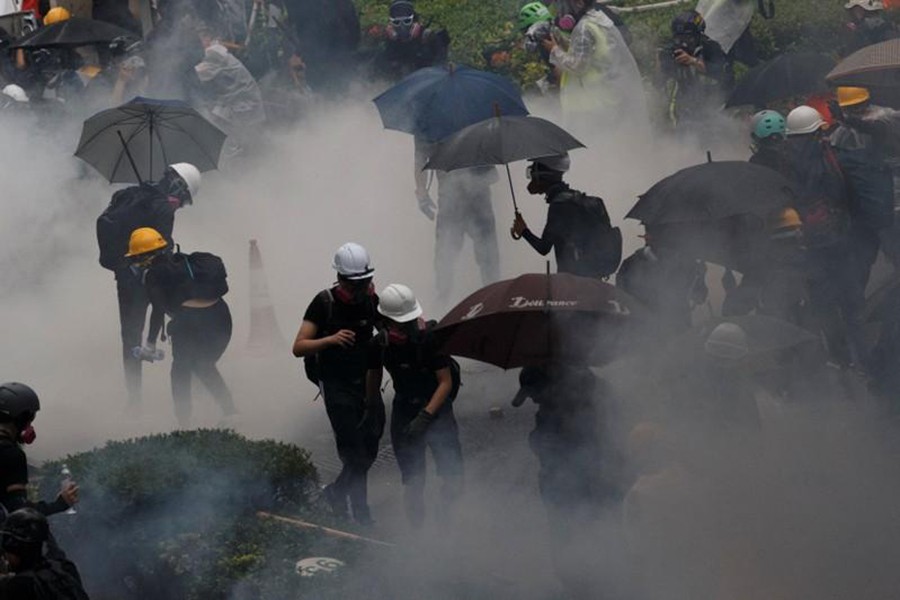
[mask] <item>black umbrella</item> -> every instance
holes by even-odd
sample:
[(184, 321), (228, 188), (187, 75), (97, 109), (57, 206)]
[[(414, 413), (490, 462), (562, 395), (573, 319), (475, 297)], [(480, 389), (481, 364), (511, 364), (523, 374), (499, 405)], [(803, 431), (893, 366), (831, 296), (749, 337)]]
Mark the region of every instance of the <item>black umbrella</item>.
[(202, 172), (217, 168), (218, 160), (226, 134), (209, 122), (190, 106), (180, 101), (136, 98), (122, 106), (99, 112), (85, 121), (80, 141), (75, 155), (92, 166), (112, 183), (128, 183), (159, 180), (168, 164), (180, 162), (192, 163)]
[(512, 116), (498, 115), (466, 127), (439, 143), (424, 168), (447, 171), (478, 166), (497, 165), (506, 165), (514, 206), (518, 210), (508, 164), (520, 160), (560, 155), (584, 145), (564, 130), (548, 120), (531, 116)]
[(836, 62), (830, 57), (822, 54), (807, 52), (781, 54), (770, 61), (751, 69), (741, 79), (729, 97), (725, 107), (748, 105), (763, 107), (773, 102), (795, 97), (827, 92), (828, 88), (825, 78)]
[(103, 21), (75, 17), (40, 28), (23, 37), (12, 47), (31, 49), (51, 47), (75, 47), (94, 44), (106, 44), (119, 37), (137, 39), (134, 33), (122, 28)]
[(775, 170), (742, 161), (709, 162), (684, 169), (659, 182), (643, 195), (625, 217), (642, 221), (645, 225), (661, 225), (679, 223), (697, 223), (712, 222), (743, 215), (751, 215), (765, 219), (775, 212), (794, 204), (796, 195), (790, 182)]

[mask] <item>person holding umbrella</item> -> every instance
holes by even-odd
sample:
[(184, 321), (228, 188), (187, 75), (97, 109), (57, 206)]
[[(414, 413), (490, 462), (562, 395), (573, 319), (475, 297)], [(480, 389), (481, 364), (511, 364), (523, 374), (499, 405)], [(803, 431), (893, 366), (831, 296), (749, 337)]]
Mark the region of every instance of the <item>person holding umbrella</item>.
[(445, 526), (449, 513), (463, 489), (463, 459), (452, 402), (459, 388), (459, 368), (452, 358), (439, 352), (431, 328), (435, 322), (428, 323), (422, 317), (423, 311), (412, 290), (403, 284), (390, 284), (379, 295), (378, 311), (385, 319), (385, 328), (381, 336), (381, 343), (373, 346), (369, 361), (366, 383), (367, 397), (379, 397), (384, 369), (390, 374), (395, 392), (391, 418), (391, 441), (402, 477), (406, 514), (411, 525), (418, 529), (423, 525), (425, 514), (424, 496), (426, 447), (430, 448), (436, 464), (438, 474), (443, 481), (438, 517)]
[(134, 350), (142, 347), (142, 337), (149, 301), (141, 279), (141, 271), (125, 259), (132, 231), (142, 227), (151, 227), (159, 232), (171, 248), (175, 213), (178, 209), (191, 204), (200, 187), (201, 175), (197, 168), (188, 163), (175, 163), (166, 169), (161, 180), (157, 184), (144, 183), (114, 192), (109, 205), (97, 220), (97, 236), (101, 266), (114, 272), (118, 298), (122, 345), (122, 352), (129, 411), (139, 410), (141, 395), (142, 371), (141, 360)]
[(528, 191), (534, 195), (543, 194), (548, 205), (548, 217), (542, 236), (538, 237), (530, 231), (522, 215), (517, 212), (510, 232), (515, 239), (524, 238), (539, 254), (546, 255), (554, 249), (558, 272), (590, 277), (607, 277), (616, 271), (621, 260), (622, 240), (620, 230), (612, 227), (603, 200), (572, 189), (563, 180), (564, 174), (569, 170), (570, 162), (568, 154), (534, 159), (526, 170), (530, 180)]

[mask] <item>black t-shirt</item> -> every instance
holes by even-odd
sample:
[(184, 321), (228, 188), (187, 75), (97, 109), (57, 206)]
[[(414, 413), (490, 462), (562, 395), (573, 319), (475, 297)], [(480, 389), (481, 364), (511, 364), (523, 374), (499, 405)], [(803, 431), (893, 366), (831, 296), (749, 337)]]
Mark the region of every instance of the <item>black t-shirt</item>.
[(20, 492), (11, 494), (6, 490), (13, 485), (26, 485), (28, 481), (27, 459), (23, 450), (17, 445), (8, 441), (0, 441), (0, 503), (10, 512), (22, 507), (22, 501), (24, 497)]
[(397, 397), (405, 401), (418, 404), (427, 404), (438, 387), (436, 372), (451, 365), (449, 356), (439, 353), (433, 337), (424, 333), (420, 341), (410, 341), (400, 344), (390, 342), (387, 346), (375, 345), (370, 350), (368, 368), (373, 369), (385, 368), (390, 374)]
[(309, 305), (302, 320), (314, 323), (317, 328), (317, 339), (329, 336), (342, 329), (352, 330), (356, 337), (355, 344), (349, 348), (332, 347), (321, 351), (318, 356), (320, 363), (320, 378), (325, 379), (356, 379), (364, 376), (367, 365), (367, 354), (373, 338), (374, 324), (377, 318), (376, 308), (379, 300), (374, 293), (361, 303), (349, 303), (339, 300), (332, 289), (318, 293)]

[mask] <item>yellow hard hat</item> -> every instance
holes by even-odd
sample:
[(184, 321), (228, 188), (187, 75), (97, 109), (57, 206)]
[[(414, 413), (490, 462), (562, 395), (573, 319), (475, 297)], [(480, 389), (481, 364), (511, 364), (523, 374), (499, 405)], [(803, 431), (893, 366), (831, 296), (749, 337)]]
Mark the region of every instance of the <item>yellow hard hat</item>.
[(795, 229), (802, 227), (802, 222), (798, 212), (792, 208), (786, 208), (778, 213), (771, 221), (770, 225), (772, 230)]
[(839, 105), (843, 108), (855, 106), (863, 103), (869, 101), (871, 97), (870, 93), (866, 88), (856, 87), (837, 87), (837, 96)]
[(155, 229), (148, 227), (144, 227), (136, 229), (132, 232), (130, 237), (128, 251), (125, 257), (132, 257), (156, 251), (166, 247), (167, 243), (161, 234)]
[(71, 14), (65, 7), (55, 7), (48, 11), (43, 20), (43, 24), (46, 26), (65, 21), (71, 18)]

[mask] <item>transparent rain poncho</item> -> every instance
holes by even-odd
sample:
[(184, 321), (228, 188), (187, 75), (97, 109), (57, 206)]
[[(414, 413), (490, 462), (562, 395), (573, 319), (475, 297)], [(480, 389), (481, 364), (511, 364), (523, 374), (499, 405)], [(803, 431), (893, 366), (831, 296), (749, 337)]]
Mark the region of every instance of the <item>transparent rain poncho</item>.
[(696, 9), (704, 18), (707, 24), (706, 35), (720, 44), (725, 53), (729, 52), (735, 43), (749, 25), (757, 5), (757, 0), (699, 0)]

